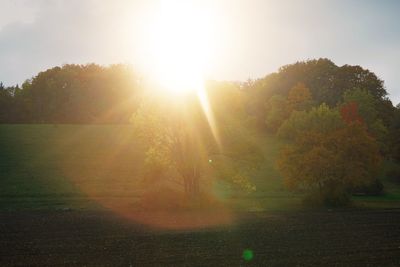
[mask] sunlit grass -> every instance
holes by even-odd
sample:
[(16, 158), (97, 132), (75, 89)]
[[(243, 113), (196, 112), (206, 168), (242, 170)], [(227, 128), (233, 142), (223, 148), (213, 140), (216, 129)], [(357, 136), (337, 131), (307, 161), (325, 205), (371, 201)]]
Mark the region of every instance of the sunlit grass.
[[(115, 205), (122, 202), (133, 208), (142, 193), (143, 185), (140, 179), (143, 169), (143, 153), (140, 143), (132, 137), (132, 127), (128, 125), (21, 125), (1, 125), (0, 130), (0, 209), (61, 209), (65, 208), (82, 209), (96, 209), (101, 208), (103, 204)], [(230, 190), (225, 183), (221, 183), (217, 193), (227, 206), (242, 211), (284, 211), (302, 209), (301, 195), (288, 192), (285, 188), (279, 173), (275, 170), (274, 163), (277, 154), (283, 144), (274, 137), (269, 135), (259, 135), (254, 137), (263, 149), (264, 161), (261, 166), (250, 178), (257, 188), (255, 192), (247, 194)], [(356, 206), (371, 207), (398, 207), (400, 200), (400, 187), (390, 181), (383, 181), (387, 187), (387, 194), (383, 196), (369, 197), (353, 197)]]

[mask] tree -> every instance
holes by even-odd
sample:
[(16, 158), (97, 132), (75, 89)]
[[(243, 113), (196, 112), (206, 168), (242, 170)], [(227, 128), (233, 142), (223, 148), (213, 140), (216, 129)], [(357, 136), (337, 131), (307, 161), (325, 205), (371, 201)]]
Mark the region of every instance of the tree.
[(318, 107), (314, 107), (309, 111), (294, 111), (291, 115), (289, 119), (284, 122), (278, 131), (278, 137), (290, 140), (295, 140), (305, 132), (310, 131), (315, 132), (319, 132), (322, 134), (328, 134), (333, 131), (343, 126), (343, 122), (339, 113), (336, 109), (329, 108), (326, 104), (322, 104)]
[(263, 111), (265, 103), (274, 95), (280, 95), (287, 97), (290, 91), (297, 83), (302, 82), (307, 85), (312, 96), (314, 105), (318, 105), (325, 103), (330, 107), (334, 107), (341, 102), (344, 92), (357, 88), (361, 88), (371, 94), (376, 102), (376, 109), (378, 112), (378, 118), (381, 119), (386, 127), (389, 125), (394, 111), (393, 105), (387, 97), (387, 93), (384, 87), (384, 83), (372, 72), (359, 66), (349, 66), (351, 65), (338, 66), (328, 59), (321, 58), (321, 59), (302, 61), (281, 67), (278, 72), (270, 74), (253, 82), (246, 90), (249, 101), (249, 113), (254, 116), (259, 123), (264, 123), (266, 119), (266, 115)]
[(216, 137), (208, 118), (203, 111), (201, 103), (195, 94), (189, 94), (176, 103), (166, 96), (160, 95), (145, 96), (140, 107), (135, 113), (132, 119), (136, 133), (145, 146), (145, 161), (153, 180), (158, 179), (157, 183), (172, 183), (181, 185), (186, 195), (192, 199), (198, 198), (207, 181), (213, 178), (225, 179), (248, 190), (254, 189), (245, 174), (257, 163), (257, 148), (238, 136), (245, 137), (237, 133), (246, 127), (235, 127), (237, 123), (230, 118), (220, 119), (224, 114), (217, 114), (218, 137)]
[(141, 88), (138, 78), (130, 67), (125, 65), (112, 65), (108, 67), (103, 67), (93, 64), (86, 65), (66, 65), (49, 69), (24, 82), (21, 89), (17, 87), (8, 87), (6, 103), (2, 103), (2, 107), (7, 108), (7, 113), (2, 112), (2, 117), (6, 116), (8, 122), (71, 123), (127, 123), (132, 114), (136, 109), (138, 104), (136, 100)]
[(12, 103), (13, 99), (11, 93), (10, 95), (10, 90), (7, 89), (9, 88), (4, 87), (3, 83), (0, 82), (0, 123), (2, 123), (9, 122), (10, 118), (10, 114), (12, 106)]
[(400, 137), (399, 139), (400, 133), (400, 104), (398, 104), (395, 110), (395, 114), (392, 121), (391, 125), (389, 129), (389, 140), (391, 157), (400, 164)]
[(345, 91), (343, 95), (343, 100), (344, 104), (355, 103), (357, 104), (357, 109), (362, 119), (368, 126), (373, 124), (377, 120), (378, 114), (376, 108), (376, 102), (372, 94), (365, 90), (356, 88), (354, 89)]
[(19, 122), (19, 116), (18, 118), (19, 108), (17, 98), (20, 92), (20, 89), (18, 85), (13, 86), (5, 87), (1, 81), (0, 83), (0, 123), (12, 123)]
[(304, 83), (300, 82), (293, 87), (291, 89), (288, 94), (287, 100), (288, 102), (288, 107), (289, 107), (291, 111), (303, 111), (308, 109), (311, 105), (312, 98), (310, 90), (306, 87)]
[[(387, 139), (388, 130), (381, 119), (379, 118), (379, 114), (377, 108), (377, 101), (374, 97), (369, 91), (356, 88), (351, 90), (346, 91), (343, 96), (343, 103), (341, 109), (342, 116), (345, 120), (357, 120), (366, 124), (368, 130), (377, 140), (380, 145), (382, 151), (385, 152), (388, 150), (387, 145), (388, 140)], [(353, 116), (352, 118), (349, 117), (346, 119), (346, 116)], [(354, 116), (358, 117), (356, 119)]]
[(363, 124), (364, 122), (364, 120), (360, 115), (358, 111), (358, 104), (355, 102), (348, 102), (340, 108), (340, 112), (341, 116), (345, 123), (349, 124), (355, 122), (356, 122)]
[(277, 161), (277, 168), (282, 174), (289, 189), (306, 191), (312, 197), (325, 204), (338, 205), (347, 203), (349, 199), (349, 194), (353, 188), (369, 184), (375, 181), (380, 159), (379, 149), (375, 140), (367, 131), (365, 126), (357, 121), (351, 121), (346, 124), (340, 122), (340, 116), (336, 110), (332, 110), (322, 104), (318, 109), (314, 108), (310, 112), (294, 113), (281, 130), (281, 134), (291, 137), (292, 142), (282, 151)]
[(265, 113), (266, 113), (265, 123), (268, 129), (273, 132), (276, 132), (282, 124), (288, 117), (290, 115), (290, 111), (285, 97), (278, 95), (273, 95), (266, 104), (265, 109), (266, 109)]
[[(146, 148), (146, 164), (152, 171), (151, 175), (158, 174), (162, 174), (167, 171), (177, 171), (182, 178), (185, 192), (192, 197), (198, 196), (199, 190), (200, 170), (207, 161), (203, 149), (206, 145), (200, 146), (201, 140), (194, 136), (199, 133), (193, 127), (195, 118), (194, 110), (190, 111), (190, 119), (185, 116), (180, 116), (180, 112), (172, 106), (167, 106), (162, 99), (152, 99), (151, 102), (144, 102), (134, 115), (132, 121), (139, 138), (145, 142)], [(189, 114), (186, 109), (185, 114)]]

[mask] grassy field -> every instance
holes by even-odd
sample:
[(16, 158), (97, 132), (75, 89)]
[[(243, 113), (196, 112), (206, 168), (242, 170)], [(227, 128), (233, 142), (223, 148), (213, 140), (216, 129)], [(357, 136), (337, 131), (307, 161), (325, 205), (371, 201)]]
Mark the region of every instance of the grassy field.
[[(140, 194), (141, 182), (139, 178), (143, 171), (143, 150), (140, 144), (133, 137), (133, 128), (128, 125), (1, 125), (0, 130), (0, 210), (14, 210), (73, 209), (94, 210), (103, 207), (99, 204), (104, 200), (108, 203), (117, 202), (123, 199), (133, 204)], [(252, 181), (257, 187), (257, 191), (251, 194), (229, 199), (238, 209), (254, 211), (272, 210), (277, 211), (295, 210), (303, 208), (301, 204), (301, 195), (288, 192), (283, 186), (281, 178), (274, 167), (275, 158), (282, 144), (272, 136), (260, 136), (259, 141), (264, 153), (265, 160), (260, 170), (252, 177)], [(374, 197), (355, 197), (355, 205), (369, 207), (400, 207), (400, 185), (384, 180), (386, 195)]]
[(136, 187), (137, 179), (134, 178), (138, 173), (141, 160), (140, 147), (131, 137), (132, 129), (128, 126), (82, 126), (24, 125), (12, 125), (8, 126), (1, 126), (0, 131), (0, 176), (0, 209), (33, 209), (96, 208), (95, 202), (91, 201), (93, 196), (110, 197), (119, 197), (131, 195)]
[[(251, 179), (257, 187), (257, 191), (251, 194), (226, 194), (226, 203), (240, 212), (232, 213), (230, 209), (209, 210), (193, 212), (151, 212), (129, 209), (125, 215), (126, 207), (135, 207), (143, 185), (140, 178), (143, 174), (143, 148), (133, 137), (131, 126), (104, 125), (1, 125), (0, 130), (0, 261), (0, 266), (53, 266), (57, 265), (80, 266), (322, 266), (400, 266), (399, 250), (400, 186), (393, 181), (385, 180), (386, 194), (382, 196), (354, 198), (354, 204), (368, 209), (311, 210), (302, 206), (301, 196), (285, 190), (281, 178), (274, 168), (274, 161), (282, 143), (270, 136), (258, 136), (258, 141), (264, 152), (265, 161)], [(244, 260), (244, 251), (251, 251), (254, 256), (250, 261)]]

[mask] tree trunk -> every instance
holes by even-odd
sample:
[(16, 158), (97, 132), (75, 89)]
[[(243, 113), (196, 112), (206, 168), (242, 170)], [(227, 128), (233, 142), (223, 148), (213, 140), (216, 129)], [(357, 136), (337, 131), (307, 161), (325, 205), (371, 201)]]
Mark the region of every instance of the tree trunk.
[(189, 179), (186, 177), (184, 177), (184, 191), (186, 195), (190, 195), (189, 188), (190, 188), (189, 183)]
[(199, 179), (198, 175), (191, 175), (193, 176), (188, 176), (184, 177), (184, 186), (185, 194), (191, 199), (197, 198), (199, 196), (200, 192)]

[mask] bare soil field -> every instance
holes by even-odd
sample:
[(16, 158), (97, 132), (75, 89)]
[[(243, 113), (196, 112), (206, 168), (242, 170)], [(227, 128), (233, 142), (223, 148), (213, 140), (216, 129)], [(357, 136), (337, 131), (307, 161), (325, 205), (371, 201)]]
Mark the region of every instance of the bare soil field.
[[(257, 213), (241, 213), (232, 224), (210, 228), (186, 230), (162, 230), (140, 225), (111, 213), (104, 211), (19, 211), (0, 213), (0, 266), (179, 266), (400, 266), (400, 209), (385, 210), (363, 210)], [(252, 257), (246, 261), (243, 257), (244, 250), (252, 250)]]

